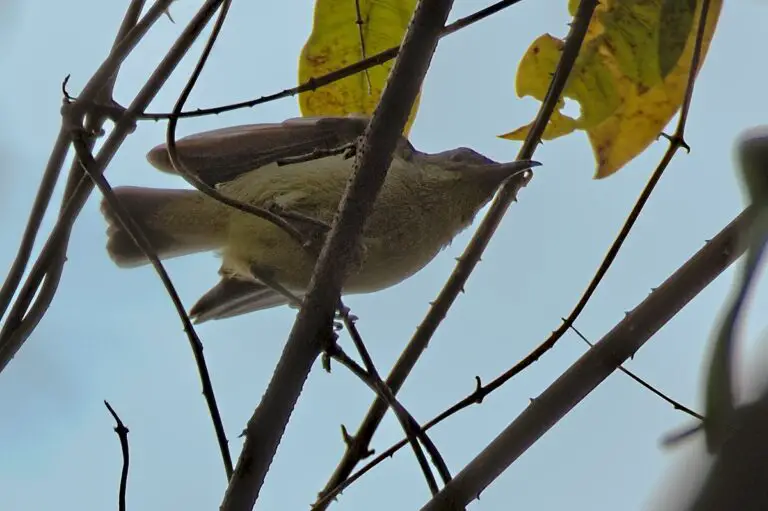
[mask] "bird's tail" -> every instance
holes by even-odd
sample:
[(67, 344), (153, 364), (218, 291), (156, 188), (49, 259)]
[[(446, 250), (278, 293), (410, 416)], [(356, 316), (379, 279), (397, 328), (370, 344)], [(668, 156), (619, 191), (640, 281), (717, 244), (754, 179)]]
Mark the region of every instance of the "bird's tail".
[[(159, 189), (136, 187), (118, 187), (113, 190), (122, 205), (139, 225), (160, 259), (166, 259), (219, 248), (224, 244), (227, 230), (227, 215), (219, 203), (208, 198), (195, 190)], [(112, 260), (120, 267), (134, 267), (148, 264), (148, 260), (119, 221), (114, 212), (103, 200), (100, 208), (108, 223), (107, 236), (107, 250)]]

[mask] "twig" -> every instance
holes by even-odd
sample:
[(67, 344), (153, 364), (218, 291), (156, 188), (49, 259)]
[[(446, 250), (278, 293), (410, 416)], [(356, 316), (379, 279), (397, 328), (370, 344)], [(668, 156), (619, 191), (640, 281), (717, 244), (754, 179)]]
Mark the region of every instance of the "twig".
[[(409, 442), (412, 446), (415, 454), (421, 463), (420, 456), (424, 457), (419, 448), (417, 439), (421, 441), (427, 449), (445, 485), (451, 480), (451, 475), (446, 463), (435, 445), (421, 429), (418, 423), (399, 402), (391, 390), (382, 380), (377, 370), (358, 330), (355, 322), (349, 315), (348, 310), (341, 302), (339, 309), (344, 323), (362, 360), (375, 392), (381, 397), (394, 412), (404, 431)], [(432, 478), (430, 489), (434, 488), (433, 495), (438, 490), (428, 466), (426, 470), (422, 467), (426, 479)]]
[(129, 430), (124, 424), (112, 406), (104, 399), (105, 405), (112, 416), (116, 423), (114, 430), (119, 438), (122, 455), (122, 467), (121, 474), (118, 497), (118, 511), (127, 511), (126, 502), (127, 482), (129, 471), (129, 451), (128, 436)]
[(423, 507), (421, 511), (432, 511), (448, 509), (466, 504), (472, 500), (511, 464), (626, 360), (632, 356), (664, 325), (740, 256), (746, 248), (740, 234), (748, 229), (754, 218), (754, 208), (747, 208), (654, 291), (542, 393), (447, 485), (439, 494)]
[(308, 291), (266, 392), (247, 425), (244, 445), (220, 511), (248, 511), (253, 507), (290, 416), (311, 368), (320, 352), (319, 335), (330, 327), (334, 310), (338, 303), (343, 279), (358, 247), (358, 241), (367, 217), (382, 185), (391, 162), (393, 151), (405, 125), (437, 45), (438, 38), (452, 6), (452, 0), (420, 0), (404, 38), (401, 51), (358, 150), (352, 177), (345, 191), (331, 230), (325, 241), (311, 278)]
[[(372, 56), (319, 77), (309, 79), (299, 86), (255, 99), (218, 107), (181, 112), (175, 116), (171, 113), (144, 113), (138, 119), (145, 120), (164, 120), (174, 118), (183, 118), (215, 115), (239, 109), (250, 108), (273, 101), (293, 96), (305, 92), (311, 92), (335, 82), (389, 61), (395, 58), (401, 48), (397, 46), (388, 49)], [(456, 32), (520, 2), (522, 0), (502, 0), (485, 8), (445, 26), (440, 35), (441, 38)]]
[[(374, 376), (349, 357), (339, 346), (334, 345), (328, 355), (348, 369), (371, 389), (375, 393), (388, 401), (407, 435), (405, 443), (409, 443), (412, 447), (415, 455), (432, 495), (436, 494), (439, 490), (437, 483), (432, 473), (428, 462), (417, 439), (416, 434), (424, 445), (435, 454), (430, 453), (433, 459), (442, 459), (436, 447), (421, 429), (418, 423), (408, 411), (395, 399), (390, 400), (388, 395), (382, 386), (378, 385)], [(351, 440), (346, 433), (346, 429), (342, 428), (345, 435), (345, 443)], [(450, 473), (447, 480), (443, 479), (445, 484), (450, 480)]]
[[(284, 231), (298, 243), (303, 244), (303, 237), (300, 232), (281, 216), (269, 210), (246, 203), (240, 201), (224, 195), (206, 183), (195, 174), (189, 171), (178, 153), (175, 134), (179, 116), (172, 116), (169, 121), (166, 132), (166, 144), (170, 162), (175, 171), (197, 190), (213, 199), (238, 210), (265, 220), (275, 225)], [(180, 112), (189, 96), (194, 88), (222, 28), (231, 4), (231, 0), (222, 0), (219, 14), (196, 65), (174, 107), (173, 112)]]
[[(531, 174), (527, 173), (511, 179), (503, 186), (461, 257), (456, 267), (391, 371), (387, 379), (387, 384), (396, 395), (442, 320), (463, 288), (509, 206), (514, 200), (519, 189), (526, 184)], [(542, 134), (556, 106), (577, 57), (597, 0), (582, 0), (548, 90), (530, 131), (516, 159), (531, 159)], [(385, 403), (378, 398), (372, 405), (354, 437), (355, 443), (347, 449), (335, 471), (320, 495), (330, 491), (348, 477), (360, 459), (360, 455), (368, 449), (369, 442), (387, 410)]]
[(102, 194), (108, 206), (115, 214), (118, 221), (141, 251), (145, 255), (156, 271), (175, 307), (191, 346), (202, 385), (202, 392), (208, 406), (228, 480), (233, 470), (231, 457), (225, 432), (203, 351), (203, 345), (170, 278), (138, 223), (132, 217), (115, 195), (111, 187), (104, 176), (91, 170), (95, 165), (95, 161), (82, 140), (73, 136), (73, 142), (78, 159), (85, 173), (91, 178)]
[[(625, 368), (620, 364), (617, 369), (625, 374), (642, 386), (666, 402), (673, 406), (674, 410), (679, 410), (691, 416), (700, 421), (704, 421), (704, 417), (698, 413), (666, 395), (648, 383), (644, 380)], [(580, 338), (588, 345), (591, 347), (595, 346), (572, 324), (570, 328), (576, 333), (576, 335)]]

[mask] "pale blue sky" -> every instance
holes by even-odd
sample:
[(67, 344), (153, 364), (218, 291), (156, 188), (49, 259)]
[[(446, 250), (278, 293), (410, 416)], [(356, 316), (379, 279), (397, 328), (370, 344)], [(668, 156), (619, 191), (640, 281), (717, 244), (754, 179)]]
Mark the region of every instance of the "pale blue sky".
[[(60, 291), (40, 327), (0, 377), (0, 510), (114, 509), (121, 462), (119, 445), (102, 400), (109, 399), (132, 432), (128, 509), (217, 509), (226, 482), (187, 339), (161, 285), (151, 269), (119, 270), (104, 253), (105, 229), (95, 197), (86, 206), (76, 226)], [(402, 402), (423, 422), (473, 390), (475, 374), (488, 381), (520, 359), (543, 340), (578, 299), (667, 144), (659, 141), (619, 174), (600, 182), (591, 180), (594, 164), (585, 136), (578, 134), (543, 145), (536, 156), (544, 165), (510, 211), (482, 261), (403, 390)], [(768, 121), (764, 51), (768, 5), (757, 0), (725, 3), (714, 42), (698, 82), (686, 138), (694, 150), (673, 162), (611, 271), (577, 325), (595, 341), (743, 208), (732, 165), (732, 142), (741, 129)], [(642, 509), (677, 456), (659, 449), (660, 436), (689, 420), (621, 374), (615, 374), (544, 437), (473, 504), (470, 509)], [(120, 21), (125, 2), (23, 0), (5, 11), (0, 102), (3, 191), (0, 269), (9, 267), (59, 123), (60, 81), (71, 73), (70, 90), (75, 95), (104, 57)], [(419, 149), (433, 152), (466, 145), (498, 160), (512, 159), (520, 146), (494, 137), (530, 121), (539, 103), (514, 97), (515, 66), (530, 42), (541, 33), (566, 34), (566, 1), (526, 1), (441, 42), (427, 80), (412, 140)], [(228, 22), (188, 107), (206, 107), (260, 96), (295, 85), (298, 54), (311, 27), (312, 1), (234, 2)], [(307, 509), (342, 455), (339, 423), (356, 428), (372, 398), (370, 391), (339, 367), (329, 376), (318, 367), (313, 370), (264, 487), (258, 509)], [(285, 308), (202, 325), (199, 330), (235, 458), (242, 443), (236, 438), (262, 395), (296, 312)], [(628, 366), (680, 401), (700, 409), (701, 368), (708, 332), (732, 280), (732, 270), (707, 289), (636, 355)], [(455, 473), (586, 349), (581, 340), (569, 334), (543, 360), (485, 400), (430, 432)], [(347, 300), (381, 372), (389, 370), (468, 240), (468, 231), (421, 273), (393, 289)], [(335, 509), (416, 509), (430, 497), (411, 453), (405, 450), (343, 493)], [(186, 1), (173, 4), (174, 25), (164, 18), (123, 68), (115, 96), (127, 103), (199, 4)], [(144, 153), (164, 138), (163, 124), (143, 123), (107, 169), (113, 185), (181, 186), (180, 181), (157, 173), (145, 162)], [(253, 109), (180, 123), (180, 134), (236, 124), (277, 121), (299, 114), (295, 97)], [(217, 261), (209, 254), (170, 261), (167, 266), (187, 306), (216, 281)], [(170, 109), (192, 63), (188, 58), (153, 105), (153, 111)], [(396, 421), (388, 416), (373, 443), (379, 451), (402, 436)], [(480, 9), (486, 2), (457, 1), (452, 18)], [(766, 324), (755, 313), (747, 331), (754, 340)], [(764, 288), (752, 310), (765, 310), (768, 300)]]

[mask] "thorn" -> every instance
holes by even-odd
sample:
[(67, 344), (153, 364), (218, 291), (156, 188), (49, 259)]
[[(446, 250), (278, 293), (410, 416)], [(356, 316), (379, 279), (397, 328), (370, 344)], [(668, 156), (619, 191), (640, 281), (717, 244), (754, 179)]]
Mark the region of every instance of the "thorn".
[(355, 439), (348, 432), (344, 424), (341, 424), (341, 428), (342, 438), (345, 444), (348, 449), (351, 449), (354, 443)]
[(705, 239), (704, 243), (707, 244), (711, 242), (711, 239)]
[(321, 361), (323, 369), (328, 373), (330, 374), (331, 372), (331, 358), (330, 354), (326, 351), (322, 355)]
[(483, 388), (481, 380), (479, 376), (475, 376), (475, 380), (476, 384), (475, 391), (472, 393), (475, 394), (475, 398), (474, 402), (477, 404), (481, 404), (484, 398), (483, 392)]
[(175, 21), (172, 16), (170, 12), (170, 5), (164, 12), (165, 15), (167, 16), (171, 23), (175, 24)]
[[(375, 454), (375, 450), (373, 449), (368, 449), (364, 452), (363, 452), (360, 459), (362, 460), (367, 458)], [(395, 453), (392, 453), (392, 457), (394, 454)]]
[(245, 429), (243, 429), (241, 433), (238, 436), (238, 438), (245, 438), (247, 435), (247, 430)]
[(465, 289), (463, 285), (459, 290), (459, 292), (463, 294), (465, 293)]
[(629, 316), (631, 312), (632, 311), (624, 311), (624, 313), (625, 317)]

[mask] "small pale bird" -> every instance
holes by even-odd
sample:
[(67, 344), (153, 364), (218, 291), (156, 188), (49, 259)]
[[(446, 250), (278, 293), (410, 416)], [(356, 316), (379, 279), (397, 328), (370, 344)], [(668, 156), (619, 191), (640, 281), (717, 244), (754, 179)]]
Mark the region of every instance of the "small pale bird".
[[(290, 303), (292, 297), (303, 298), (327, 229), (300, 216), (331, 225), (353, 167), (355, 157), (337, 148), (354, 147), (369, 121), (360, 117), (293, 118), (281, 123), (245, 125), (200, 133), (180, 139), (177, 143), (178, 154), (186, 169), (223, 195), (265, 209), (296, 213), (289, 222), (303, 235), (316, 241), (314, 253), (273, 223), (226, 205), (194, 189), (160, 189), (137, 187), (117, 187), (113, 191), (140, 226), (159, 257), (165, 259), (206, 251), (218, 251), (222, 259), (219, 283), (201, 297), (189, 312), (196, 322), (225, 318)], [(360, 262), (350, 270), (343, 287), (344, 294), (370, 293), (398, 284), (426, 266), (456, 235), (469, 226), (475, 216), (507, 178), (540, 163), (526, 160), (499, 164), (468, 148), (460, 148), (435, 154), (420, 153), (404, 137), (400, 138), (384, 183), (363, 231)], [(149, 262), (107, 205), (102, 201), (102, 211), (108, 223), (107, 252), (119, 267), (136, 267)], [(151, 164), (162, 171), (175, 173), (165, 145), (158, 145), (146, 155)]]

